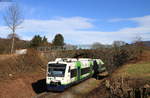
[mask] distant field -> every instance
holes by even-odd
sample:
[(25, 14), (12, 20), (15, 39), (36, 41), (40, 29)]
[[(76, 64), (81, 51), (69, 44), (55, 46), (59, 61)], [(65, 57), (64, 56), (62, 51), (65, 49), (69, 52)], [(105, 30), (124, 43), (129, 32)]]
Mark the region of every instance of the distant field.
[(116, 75), (117, 76), (131, 77), (138, 78), (150, 78), (150, 61), (146, 61), (148, 62), (142, 62), (135, 64), (129, 64), (125, 65), (120, 69), (119, 70)]

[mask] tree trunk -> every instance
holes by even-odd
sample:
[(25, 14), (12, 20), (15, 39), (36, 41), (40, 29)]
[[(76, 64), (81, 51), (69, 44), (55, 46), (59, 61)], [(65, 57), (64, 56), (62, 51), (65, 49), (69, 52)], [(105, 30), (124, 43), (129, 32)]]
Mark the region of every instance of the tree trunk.
[(11, 55), (14, 51), (14, 45), (15, 37), (14, 39), (15, 30), (13, 30), (13, 35), (12, 42), (11, 51)]

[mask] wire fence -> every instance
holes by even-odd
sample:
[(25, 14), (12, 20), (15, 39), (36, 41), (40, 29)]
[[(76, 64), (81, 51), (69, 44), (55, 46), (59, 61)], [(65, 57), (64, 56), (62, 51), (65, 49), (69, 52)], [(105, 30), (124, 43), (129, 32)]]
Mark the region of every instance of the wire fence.
[(40, 51), (46, 52), (56, 50), (54, 51), (68, 50), (73, 50), (86, 49), (90, 49), (93, 47), (90, 45), (66, 45), (64, 46), (54, 46), (46, 47), (48, 46), (42, 47), (38, 47), (37, 50)]

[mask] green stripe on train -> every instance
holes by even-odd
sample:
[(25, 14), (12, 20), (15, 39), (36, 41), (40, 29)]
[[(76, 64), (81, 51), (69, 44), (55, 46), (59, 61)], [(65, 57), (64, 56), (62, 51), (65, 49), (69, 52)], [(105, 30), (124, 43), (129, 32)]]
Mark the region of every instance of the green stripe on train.
[[(80, 61), (76, 61), (75, 64), (76, 68), (78, 69), (78, 67), (81, 68), (81, 62)], [(76, 82), (78, 79), (78, 71), (77, 72), (77, 76), (75, 78)], [(80, 75), (79, 77), (81, 78)]]
[(75, 65), (77, 66), (75, 67), (81, 67), (81, 62), (79, 61), (77, 61)]

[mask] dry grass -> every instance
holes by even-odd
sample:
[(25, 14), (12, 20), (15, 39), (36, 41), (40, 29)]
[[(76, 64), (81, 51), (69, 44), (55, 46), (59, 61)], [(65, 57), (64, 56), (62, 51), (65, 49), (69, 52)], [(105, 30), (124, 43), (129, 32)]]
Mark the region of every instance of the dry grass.
[(115, 77), (125, 77), (140, 78), (150, 78), (150, 51), (144, 51), (142, 55), (141, 56), (140, 60), (135, 63), (126, 64), (122, 67), (117, 70), (113, 75)]
[(34, 72), (41, 68), (44, 68), (47, 62), (41, 59), (38, 53), (39, 52), (37, 52), (34, 50), (29, 50), (27, 54), (23, 55), (8, 55), (4, 56), (3, 54), (3, 56), (0, 60), (0, 80), (4, 80), (2, 79), (10, 77), (10, 75), (14, 75), (23, 73)]
[(150, 78), (150, 62), (139, 62), (141, 63), (134, 64), (130, 64), (124, 65), (124, 67), (120, 69), (117, 73), (115, 73), (113, 74), (117, 77), (122, 76), (120, 77), (124, 76), (122, 77), (127, 77), (142, 78)]

